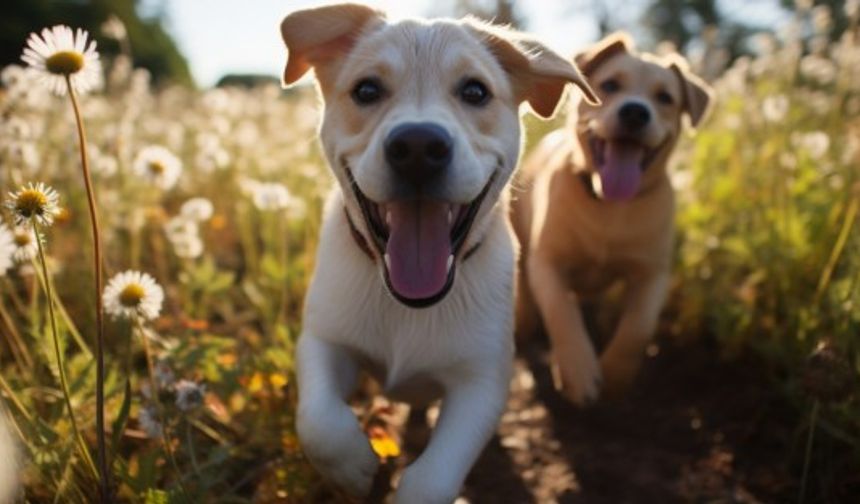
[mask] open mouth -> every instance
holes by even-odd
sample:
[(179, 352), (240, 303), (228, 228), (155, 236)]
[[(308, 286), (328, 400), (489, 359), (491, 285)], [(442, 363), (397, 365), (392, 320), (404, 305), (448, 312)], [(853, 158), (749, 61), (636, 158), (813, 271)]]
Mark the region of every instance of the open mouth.
[(443, 299), (453, 285), (456, 267), (456, 259), (465, 244), (474, 221), (496, 175), (492, 175), (481, 192), (471, 203), (463, 204), (427, 199), (412, 199), (380, 203), (372, 201), (360, 190), (348, 168), (348, 177), (371, 235), (371, 240), (384, 262), (384, 275), (387, 288), (397, 300), (408, 306), (418, 308), (430, 306)]
[(662, 146), (655, 148), (650, 148), (635, 139), (621, 137), (610, 139), (602, 139), (589, 131), (588, 143), (594, 165), (600, 178), (602, 195), (605, 199), (615, 201), (623, 201), (631, 199), (638, 193), (641, 183), (642, 174), (655, 159)]

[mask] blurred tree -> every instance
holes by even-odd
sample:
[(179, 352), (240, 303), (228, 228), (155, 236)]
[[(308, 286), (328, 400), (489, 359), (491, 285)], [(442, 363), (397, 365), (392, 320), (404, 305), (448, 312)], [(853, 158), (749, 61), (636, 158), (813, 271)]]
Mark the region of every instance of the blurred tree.
[(264, 74), (231, 74), (233, 73), (222, 76), (216, 83), (216, 87), (231, 87), (252, 88), (269, 84), (280, 85), (280, 80), (272, 75)]
[(101, 57), (115, 55), (121, 50), (119, 44), (115, 39), (104, 36), (101, 29), (102, 25), (112, 15), (119, 19), (124, 25), (135, 66), (148, 69), (156, 81), (168, 80), (179, 83), (192, 85), (193, 81), (186, 61), (171, 38), (163, 28), (161, 18), (143, 19), (138, 14), (136, 0), (3, 0), (0, 4), (0, 66), (16, 63), (21, 64), (20, 57), (29, 33), (57, 24), (66, 24), (74, 28), (85, 28), (97, 41)]
[[(850, 22), (846, 9), (847, 0), (780, 0), (780, 4), (786, 9), (793, 10), (798, 7), (809, 8), (826, 8), (829, 13), (825, 16), (829, 19), (830, 39), (835, 40), (839, 39), (845, 30), (849, 28)], [(823, 15), (817, 19), (823, 19)], [(820, 10), (819, 14), (824, 14)]]
[[(688, 52), (692, 43), (702, 41), (702, 35), (706, 33), (717, 39), (706, 41), (725, 50), (728, 54), (730, 60), (749, 52), (745, 42), (751, 34), (763, 31), (767, 31), (767, 27), (757, 26), (731, 17), (720, 8), (718, 0), (653, 0), (644, 12), (642, 22), (656, 42), (669, 41), (682, 53)], [(715, 27), (717, 32), (711, 31)]]

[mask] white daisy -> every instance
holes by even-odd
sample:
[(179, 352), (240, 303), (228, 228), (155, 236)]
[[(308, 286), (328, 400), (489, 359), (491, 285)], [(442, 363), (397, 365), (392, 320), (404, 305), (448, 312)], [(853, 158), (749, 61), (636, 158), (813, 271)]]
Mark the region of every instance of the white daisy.
[(266, 211), (273, 211), (286, 209), (291, 206), (293, 197), (284, 185), (276, 183), (258, 183), (255, 188), (252, 195), (254, 204), (259, 210)]
[(204, 245), (201, 239), (195, 235), (190, 235), (180, 239), (172, 240), (174, 251), (178, 257), (189, 259), (193, 259), (201, 256), (204, 250)]
[(9, 199), (5, 205), (13, 214), (16, 225), (30, 224), (31, 219), (35, 219), (40, 225), (47, 226), (51, 225), (55, 216), (59, 213), (58, 201), (60, 197), (54, 189), (39, 182), (35, 184), (29, 183), (13, 193), (9, 193)]
[(205, 221), (211, 218), (214, 210), (213, 205), (210, 200), (202, 197), (197, 197), (188, 200), (181, 206), (180, 213), (181, 216), (197, 222)]
[(197, 237), (199, 229), (197, 222), (181, 215), (172, 218), (165, 223), (164, 230), (169, 240), (173, 241), (177, 241), (185, 239), (189, 237)]
[(77, 93), (86, 93), (101, 86), (102, 81), (101, 66), (95, 40), (88, 41), (89, 34), (80, 28), (75, 32), (68, 26), (59, 25), (43, 29), (40, 36), (35, 33), (31, 33), (21, 59), (40, 73), (42, 82), (55, 94), (62, 96), (67, 93), (66, 76)]
[(14, 235), (4, 223), (0, 223), (0, 276), (3, 276), (14, 264), (14, 255), (17, 249), (15, 241)]
[(159, 316), (164, 299), (164, 293), (162, 287), (148, 274), (135, 271), (126, 271), (115, 276), (110, 280), (104, 291), (104, 301), (105, 311), (115, 319), (124, 318), (128, 319), (139, 318), (143, 320), (152, 320)]
[(175, 185), (180, 175), (182, 168), (182, 163), (174, 154), (164, 147), (154, 145), (143, 148), (136, 157), (133, 163), (133, 171), (142, 178), (156, 185), (164, 190), (169, 190)]
[(12, 232), (15, 249), (13, 256), (13, 260), (17, 263), (27, 263), (36, 257), (38, 253), (38, 247), (37, 236), (32, 228), (27, 226), (17, 226)]
[(203, 404), (205, 393), (205, 385), (188, 380), (183, 379), (175, 383), (174, 387), (176, 394), (176, 406), (183, 412), (189, 412), (199, 407)]

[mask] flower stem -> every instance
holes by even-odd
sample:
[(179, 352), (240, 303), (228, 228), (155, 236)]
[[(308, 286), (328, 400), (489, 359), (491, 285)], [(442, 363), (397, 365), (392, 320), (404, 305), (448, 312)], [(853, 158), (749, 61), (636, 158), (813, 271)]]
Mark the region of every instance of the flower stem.
[(60, 345), (54, 307), (52, 286), (48, 272), (46, 260), (37, 222), (33, 218), (32, 223), (38, 248), (38, 255), (43, 277), (47, 300), (50, 324), (57, 362), (58, 373), (63, 396), (67, 407), (73, 432), (84, 460), (92, 471), (95, 478), (99, 476), (88, 449), (82, 437), (75, 417), (64, 367), (63, 353)]
[(110, 474), (107, 461), (104, 410), (104, 388), (105, 374), (104, 351), (104, 330), (102, 288), (102, 254), (99, 223), (94, 192), (89, 170), (85, 131), (74, 87), (71, 83), (70, 76), (66, 74), (65, 78), (74, 111), (80, 147), (81, 166), (85, 185), (93, 240), (94, 254), (94, 283), (96, 310), (97, 337), (96, 342), (96, 421), (99, 475), (100, 483), (99, 490), (101, 503), (107, 503), (113, 501), (110, 492)]
[(191, 502), (188, 497), (188, 494), (182, 482), (182, 474), (175, 457), (170, 443), (171, 438), (166, 411), (159, 398), (158, 385), (155, 370), (153, 355), (149, 341), (143, 326), (138, 317), (135, 317), (134, 322), (142, 341), (146, 358), (150, 383), (151, 397), (156, 409), (157, 414), (162, 426), (162, 436), (163, 448), (167, 458), (176, 473), (179, 488), (186, 502)]
[(814, 401), (810, 415), (810, 423), (805, 452), (804, 463), (801, 482), (801, 487), (798, 502), (803, 504), (805, 498), (807, 486), (808, 476), (811, 460), (814, 437), (817, 424), (817, 420), (820, 407), (820, 402), (816, 400)]
[(197, 459), (193, 441), (193, 437), (192, 426), (189, 420), (187, 418), (184, 423), (185, 423), (185, 432), (187, 440), (189, 451), (190, 459), (195, 473), (199, 478), (201, 474), (199, 465)]

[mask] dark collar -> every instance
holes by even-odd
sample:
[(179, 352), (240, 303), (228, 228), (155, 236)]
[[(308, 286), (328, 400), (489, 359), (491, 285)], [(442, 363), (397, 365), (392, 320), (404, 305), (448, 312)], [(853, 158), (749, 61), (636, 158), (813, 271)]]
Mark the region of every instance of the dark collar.
[[(345, 206), (344, 207), (344, 211), (350, 230), (352, 236), (357, 245), (363, 253), (369, 257), (372, 261), (376, 260), (371, 248), (367, 241), (355, 225), (350, 215)], [(471, 257), (478, 249), (483, 242), (478, 242), (463, 255), (463, 261), (464, 261)]]

